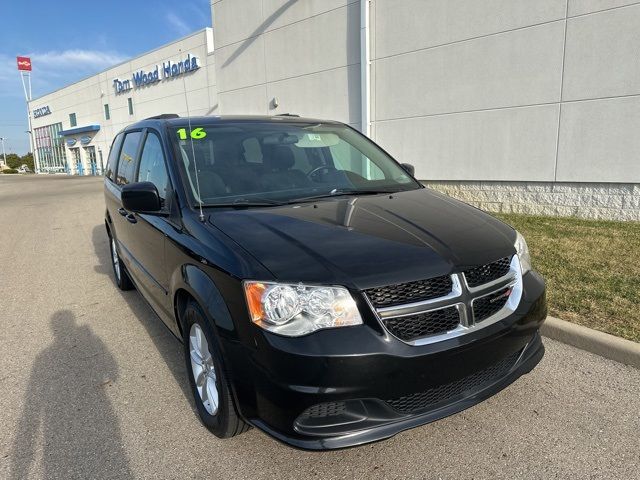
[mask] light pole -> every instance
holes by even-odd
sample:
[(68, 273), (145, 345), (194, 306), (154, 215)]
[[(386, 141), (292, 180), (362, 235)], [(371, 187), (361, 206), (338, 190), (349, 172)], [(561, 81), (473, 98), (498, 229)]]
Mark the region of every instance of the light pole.
[(5, 148), (5, 139), (4, 137), (0, 137), (0, 141), (2, 144), (3, 162), (6, 167), (7, 165)]

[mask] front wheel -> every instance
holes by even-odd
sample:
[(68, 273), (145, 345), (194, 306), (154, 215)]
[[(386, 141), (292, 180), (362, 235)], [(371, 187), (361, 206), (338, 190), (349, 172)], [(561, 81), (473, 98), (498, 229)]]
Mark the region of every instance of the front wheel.
[(214, 341), (214, 335), (209, 323), (206, 319), (197, 303), (190, 301), (187, 305), (184, 312), (184, 352), (189, 379), (194, 399), (199, 416), (203, 424), (214, 434), (220, 438), (229, 438), (249, 430), (249, 426), (237, 414), (219, 352)]

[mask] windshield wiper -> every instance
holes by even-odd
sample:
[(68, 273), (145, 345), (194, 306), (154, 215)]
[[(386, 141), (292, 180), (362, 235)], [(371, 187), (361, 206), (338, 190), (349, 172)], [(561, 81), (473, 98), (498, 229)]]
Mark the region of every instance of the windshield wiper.
[(203, 204), (202, 206), (205, 208), (210, 207), (224, 207), (241, 208), (248, 207), (271, 206), (278, 206), (286, 204), (282, 202), (264, 198), (257, 198), (254, 200), (245, 198), (241, 198), (228, 203)]
[(312, 201), (317, 199), (337, 197), (338, 196), (357, 195), (370, 195), (385, 194), (396, 193), (400, 190), (393, 190), (375, 189), (369, 190), (347, 189), (333, 189), (332, 191), (327, 193), (304, 197), (292, 199), (286, 203), (296, 203), (301, 202)]

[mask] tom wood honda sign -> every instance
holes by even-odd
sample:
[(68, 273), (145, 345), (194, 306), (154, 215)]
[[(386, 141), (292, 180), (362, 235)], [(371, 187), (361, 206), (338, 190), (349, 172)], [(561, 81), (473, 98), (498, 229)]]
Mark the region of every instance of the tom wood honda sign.
[(154, 69), (146, 71), (142, 70), (133, 73), (131, 80), (127, 79), (119, 79), (117, 78), (113, 80), (113, 86), (116, 94), (129, 91), (135, 88), (150, 85), (197, 70), (200, 66), (197, 57), (189, 54), (185, 58), (178, 61), (166, 61), (162, 62), (162, 66), (156, 65)]

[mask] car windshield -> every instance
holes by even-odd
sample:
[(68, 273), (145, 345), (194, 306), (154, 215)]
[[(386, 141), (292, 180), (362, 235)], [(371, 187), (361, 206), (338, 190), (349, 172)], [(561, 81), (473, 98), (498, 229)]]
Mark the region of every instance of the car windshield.
[(175, 153), (194, 205), (201, 202), (203, 206), (254, 205), (271, 205), (300, 202), (318, 198), (347, 195), (386, 193), (422, 188), (404, 169), (372, 142), (351, 128), (339, 124), (305, 123), (279, 123), (271, 122), (244, 122), (173, 127), (170, 131)]

